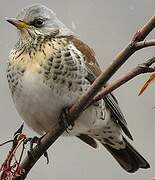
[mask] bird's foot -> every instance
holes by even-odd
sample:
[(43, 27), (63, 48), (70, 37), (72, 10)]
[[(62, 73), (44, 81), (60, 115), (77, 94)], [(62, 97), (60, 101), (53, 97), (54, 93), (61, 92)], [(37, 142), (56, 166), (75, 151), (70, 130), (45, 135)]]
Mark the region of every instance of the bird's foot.
[(70, 121), (69, 117), (68, 119), (69, 115), (69, 108), (67, 107), (65, 108), (64, 108), (60, 116), (60, 125), (65, 127), (67, 133), (69, 133), (69, 131), (73, 130), (74, 122)]
[[(28, 155), (29, 157), (34, 159), (33, 152), (33, 148), (35, 143), (36, 144), (39, 146), (41, 143), (41, 139), (46, 135), (44, 135), (40, 137), (35, 136), (32, 138), (28, 138), (25, 140), (25, 144), (28, 142), (30, 142), (30, 150), (28, 151)], [(47, 161), (47, 165), (49, 162), (49, 157), (47, 151), (44, 153), (44, 155)]]

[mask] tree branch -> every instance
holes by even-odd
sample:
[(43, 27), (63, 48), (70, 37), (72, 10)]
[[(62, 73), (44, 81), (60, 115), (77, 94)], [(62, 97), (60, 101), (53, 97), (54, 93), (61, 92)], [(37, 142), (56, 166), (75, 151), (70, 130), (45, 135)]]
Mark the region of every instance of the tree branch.
[(150, 73), (155, 72), (155, 67), (150, 67), (154, 62), (155, 64), (155, 57), (152, 57), (152, 58), (148, 60), (149, 61), (143, 63), (139, 65), (133, 69), (131, 70), (123, 76), (115, 81), (109, 84), (103, 89), (93, 98), (92, 102), (90, 102), (89, 106), (105, 97), (107, 94), (115, 90), (120, 87), (120, 86), (124, 84), (135, 77), (141, 74), (148, 73)]
[(154, 46), (155, 46), (155, 39), (152, 39), (150, 40), (138, 42), (135, 44), (136, 49), (139, 50), (143, 48)]
[[(94, 97), (114, 74), (127, 60), (130, 56), (138, 50), (136, 47), (136, 43), (143, 41), (146, 37), (153, 29), (155, 25), (155, 16), (153, 16), (142, 28), (134, 37), (130, 43), (118, 54), (110, 66), (97, 78), (89, 89), (86, 94), (85, 94), (77, 100), (74, 105), (70, 108), (68, 116), (68, 120), (72, 122), (74, 122), (80, 115), (87, 106), (93, 99)], [(12, 178), (15, 180), (23, 178), (24, 179), (37, 161), (44, 153), (56, 140), (65, 130), (65, 127), (61, 126), (58, 123), (55, 127), (42, 138), (40, 144), (35, 146), (32, 153), (28, 157), (28, 154), (21, 164), (21, 166), (25, 171), (25, 173), (20, 176)]]
[(71, 107), (70, 112), (70, 119), (71, 121), (77, 118), (82, 112), (85, 108), (90, 102), (93, 98), (101, 89), (114, 74), (127, 60), (131, 55), (132, 55), (138, 50), (135, 45), (136, 45), (137, 42), (140, 42), (144, 40), (147, 36), (153, 29), (155, 26), (155, 16), (152, 16), (148, 22), (143, 26), (141, 30), (136, 33), (129, 44), (118, 54), (110, 66), (97, 78), (89, 89), (87, 93), (84, 95)]

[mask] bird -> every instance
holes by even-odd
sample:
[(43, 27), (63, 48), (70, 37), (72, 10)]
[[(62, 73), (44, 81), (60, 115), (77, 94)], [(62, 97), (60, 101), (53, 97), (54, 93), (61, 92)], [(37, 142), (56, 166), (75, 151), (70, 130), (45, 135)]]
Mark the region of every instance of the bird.
[[(41, 4), (33, 4), (22, 9), (16, 18), (8, 18), (7, 21), (16, 27), (18, 34), (18, 40), (10, 53), (7, 68), (7, 78), (13, 101), (18, 112), (21, 117), (31, 129), (40, 135), (42, 135), (53, 129), (59, 122), (60, 115), (63, 109), (72, 105), (86, 92), (95, 80), (102, 72), (97, 60), (94, 50), (78, 36), (57, 18), (56, 14), (49, 8)], [(129, 139), (133, 140), (130, 132), (127, 126), (127, 123), (116, 98), (111, 92), (106, 97), (95, 103), (86, 109), (75, 122), (73, 128), (68, 132), (64, 132), (62, 136), (70, 136), (77, 137), (87, 144), (94, 148), (97, 148), (99, 143), (104, 146), (116, 160), (121, 167), (129, 173), (134, 173), (140, 168), (145, 169), (150, 168), (149, 164), (137, 150), (130, 144)]]

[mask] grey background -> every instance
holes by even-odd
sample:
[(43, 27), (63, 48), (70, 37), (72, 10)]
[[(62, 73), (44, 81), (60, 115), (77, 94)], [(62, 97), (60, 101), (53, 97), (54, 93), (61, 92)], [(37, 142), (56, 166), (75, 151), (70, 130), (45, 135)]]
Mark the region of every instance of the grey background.
[[(5, 69), (9, 51), (16, 41), (16, 32), (14, 28), (4, 21), (4, 17), (14, 17), (20, 9), (26, 5), (38, 2), (42, 3), (54, 10), (63, 22), (75, 31), (80, 37), (91, 45), (95, 49), (98, 60), (103, 69), (109, 65), (119, 51), (125, 46), (132, 36), (132, 34), (146, 22), (150, 16), (154, 15), (155, 7), (155, 0), (95, 0), (41, 0), (29, 0), (25, 1), (17, 0), (12, 1), (8, 0), (1, 0), (0, 3), (0, 117), (0, 142), (10, 139), (11, 136), (20, 125), (22, 121), (15, 109), (10, 95), (7, 83)], [(98, 150), (95, 150), (89, 147), (75, 138), (61, 138), (49, 149), (50, 159), (50, 164), (46, 165), (45, 159), (41, 158), (29, 175), (28, 180), (37, 179), (44, 179), (48, 180), (53, 179), (71, 180), (86, 179), (92, 180), (97, 179), (106, 179), (110, 180), (117, 179), (132, 179), (139, 180), (148, 179), (155, 175), (155, 159), (154, 150), (155, 146), (154, 141), (155, 119), (155, 109), (151, 108), (155, 106), (153, 90), (155, 85), (152, 85), (144, 95), (140, 97), (137, 96), (139, 89), (148, 76), (144, 75), (137, 78), (126, 84), (117, 90), (115, 93), (119, 99), (120, 105), (125, 115), (131, 131), (134, 137), (134, 141), (133, 143), (136, 147), (145, 157), (151, 163), (151, 169), (147, 170), (141, 170), (132, 175), (129, 174), (122, 170), (112, 157), (102, 147)], [(113, 78), (114, 79), (123, 74), (128, 70), (135, 66), (154, 54), (155, 47), (138, 52), (134, 55), (130, 59), (119, 71)], [(0, 148), (0, 164), (1, 164), (8, 150), (8, 146)], [(33, 136), (36, 134), (25, 126), (25, 131), (29, 136)], [(155, 32), (151, 32), (151, 36), (155, 37)]]

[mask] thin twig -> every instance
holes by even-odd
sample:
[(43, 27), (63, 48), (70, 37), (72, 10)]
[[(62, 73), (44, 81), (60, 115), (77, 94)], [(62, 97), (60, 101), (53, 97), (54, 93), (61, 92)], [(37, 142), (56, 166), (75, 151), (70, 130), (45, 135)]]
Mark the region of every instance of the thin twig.
[(108, 93), (113, 91), (120, 87), (120, 86), (124, 84), (135, 77), (141, 74), (155, 72), (155, 68), (154, 67), (150, 67), (155, 61), (155, 57), (154, 57), (150, 59), (146, 62), (139, 65), (133, 69), (131, 70), (123, 76), (120, 78), (119, 78), (115, 81), (109, 84), (94, 97), (92, 102), (90, 102), (89, 106), (105, 97)]
[[(21, 143), (23, 143), (26, 137), (22, 132), (23, 128), (23, 123), (18, 130), (14, 133), (14, 138), (15, 139), (11, 140), (12, 144), (11, 150), (9, 152), (6, 159), (2, 165), (0, 169), (1, 175), (0, 179), (3, 180), (8, 180), (8, 179), (12, 180), (13, 177), (18, 175), (22, 173), (22, 169), (21, 169), (17, 160), (15, 156), (16, 153), (18, 148), (19, 147)], [(3, 144), (5, 144), (4, 142)]]
[(135, 44), (136, 49), (138, 50), (148, 47), (155, 46), (155, 39), (150, 39), (152, 40), (149, 40), (138, 42)]
[(13, 140), (9, 140), (5, 142), (0, 144), (0, 146), (3, 146), (9, 143), (13, 142)]

